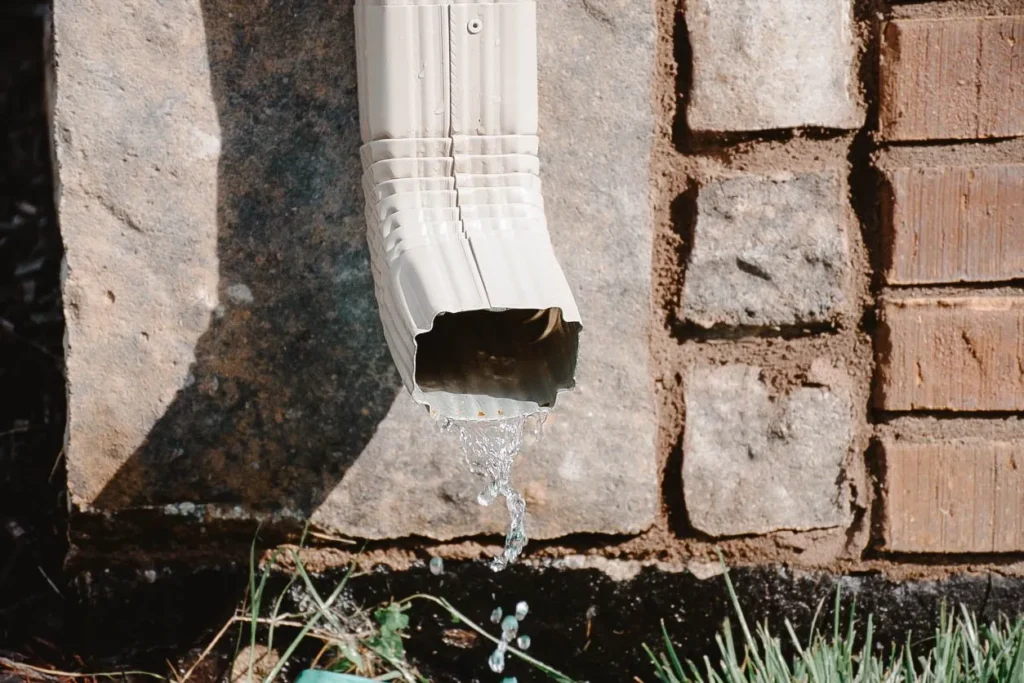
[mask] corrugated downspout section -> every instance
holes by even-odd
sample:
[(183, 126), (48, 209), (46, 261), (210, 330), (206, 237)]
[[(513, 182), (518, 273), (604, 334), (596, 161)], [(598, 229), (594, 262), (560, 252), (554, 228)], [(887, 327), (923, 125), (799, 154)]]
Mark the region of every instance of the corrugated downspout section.
[(536, 8), (535, 0), (356, 0), (355, 11), (366, 221), (377, 297), (386, 338), (402, 377), (415, 400), (444, 415), (465, 419), (489, 419), (526, 413), (554, 405), (558, 392), (573, 388), (581, 326), (579, 312), (551, 245), (544, 212), (538, 155)]

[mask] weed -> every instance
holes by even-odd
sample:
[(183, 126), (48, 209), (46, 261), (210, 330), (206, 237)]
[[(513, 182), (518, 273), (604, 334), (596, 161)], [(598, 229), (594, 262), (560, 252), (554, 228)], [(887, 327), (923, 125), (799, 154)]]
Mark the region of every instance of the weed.
[[(645, 648), (660, 683), (1024, 683), (1024, 618), (983, 626), (964, 608), (955, 620), (943, 607), (933, 646), (924, 656), (915, 657), (911, 642), (884, 655), (874, 653), (874, 626), (872, 617), (868, 616), (863, 634), (858, 632), (855, 605), (851, 606), (844, 624), (840, 590), (836, 591), (831, 639), (815, 628), (824, 601), (819, 604), (812, 626), (809, 642), (802, 644), (789, 621), (785, 622), (788, 640), (796, 655), (790, 658), (784, 654), (783, 640), (770, 632), (766, 623), (757, 626), (755, 635), (749, 628), (727, 570), (726, 587), (743, 636), (743, 654), (739, 655), (728, 618), (716, 640), (721, 658), (715, 665), (706, 656), (700, 664), (680, 659), (663, 623), (662, 627), (663, 647), (659, 654)], [(858, 649), (855, 645), (861, 635), (863, 644)]]
[[(963, 607), (955, 617), (943, 608), (936, 633), (927, 650), (916, 653), (911, 641), (886, 653), (875, 653), (874, 621), (869, 615), (860, 628), (854, 604), (844, 613), (841, 591), (836, 591), (830, 628), (817, 628), (825, 601), (818, 603), (807, 642), (802, 642), (787, 619), (784, 636), (772, 633), (765, 622), (750, 629), (727, 570), (724, 579), (740, 635), (738, 642), (728, 618), (716, 638), (720, 661), (704, 657), (699, 663), (680, 657), (663, 623), (660, 652), (645, 648), (659, 683), (1024, 683), (1024, 618), (983, 625)], [(356, 675), (381, 681), (429, 683), (406, 659), (405, 643), (411, 605), (425, 601), (441, 608), (454, 621), (497, 645), (501, 641), (442, 597), (421, 593), (366, 611), (345, 597), (346, 589), (355, 572), (354, 564), (327, 596), (320, 594), (296, 550), (277, 550), (258, 568), (255, 546), (251, 549), (248, 592), (242, 604), (185, 673), (171, 678), (142, 672), (81, 674), (45, 669), (0, 659), (0, 672), (7, 670), (35, 679), (117, 677), (131, 674), (188, 683), (200, 664), (237, 625), (232, 681), (248, 683), (276, 683), (302, 647), (302, 666)], [(567, 675), (507, 643), (505, 652), (558, 683), (577, 683)], [(277, 595), (269, 595), (270, 574), (288, 572), (288, 580)], [(278, 656), (275, 647), (280, 648), (282, 628), (291, 636)], [(309, 660), (310, 645), (319, 644), (319, 651)]]

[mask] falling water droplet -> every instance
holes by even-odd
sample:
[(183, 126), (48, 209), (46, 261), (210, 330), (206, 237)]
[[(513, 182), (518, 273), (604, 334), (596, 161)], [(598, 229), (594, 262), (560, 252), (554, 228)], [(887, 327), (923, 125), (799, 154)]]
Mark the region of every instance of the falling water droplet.
[(433, 575), (440, 575), (444, 569), (444, 565), (442, 557), (433, 557), (429, 563), (429, 569)]
[(531, 644), (531, 639), (529, 635), (524, 634), (518, 637), (516, 641), (516, 645), (518, 649), (523, 650), (528, 650)]
[(517, 620), (522, 621), (527, 615), (529, 611), (529, 604), (525, 601), (521, 601), (516, 604), (515, 610), (515, 616)]
[(491, 623), (497, 624), (501, 621), (503, 612), (500, 606), (494, 609), (491, 614), (490, 619)]
[(519, 626), (518, 620), (512, 615), (507, 615), (501, 623), (502, 635), (502, 639), (508, 642), (510, 642), (515, 639)]
[(479, 505), (486, 507), (491, 505), (497, 497), (499, 493), (497, 485), (493, 483), (485, 488), (477, 497), (477, 501)]
[(539, 441), (544, 436), (544, 428), (549, 416), (549, 410), (542, 410), (533, 417), (536, 418), (532, 420), (532, 430), (534, 439)]
[(488, 659), (488, 667), (495, 673), (500, 673), (504, 670), (505, 664), (505, 658), (504, 653), (500, 650), (495, 650)]

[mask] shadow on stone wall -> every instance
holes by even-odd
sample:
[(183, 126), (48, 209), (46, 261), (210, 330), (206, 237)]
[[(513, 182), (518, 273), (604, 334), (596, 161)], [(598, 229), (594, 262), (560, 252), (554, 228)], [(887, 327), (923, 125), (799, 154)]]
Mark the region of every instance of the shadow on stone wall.
[(212, 82), (222, 137), (218, 177), (219, 309), (197, 346), (190, 379), (140, 447), (96, 499), (97, 508), (110, 509), (191, 501), (240, 505), (256, 510), (313, 511), (359, 456), (402, 388), (388, 353), (377, 316), (363, 222), (352, 0), (202, 0)]

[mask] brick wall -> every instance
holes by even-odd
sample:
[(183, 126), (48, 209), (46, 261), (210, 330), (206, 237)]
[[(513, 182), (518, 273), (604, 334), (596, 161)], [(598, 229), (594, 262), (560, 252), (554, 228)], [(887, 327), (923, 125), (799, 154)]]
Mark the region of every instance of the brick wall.
[[(897, 553), (1008, 553), (1024, 551), (1021, 517), (1024, 489), (1017, 473), (1022, 444), (1015, 413), (1024, 408), (1024, 330), (1019, 285), (1024, 227), (1024, 156), (1011, 140), (1024, 134), (1024, 5), (1005, 16), (907, 16), (894, 19), (883, 27), (880, 52), (879, 163), (884, 175), (882, 202), (883, 276), (886, 287), (879, 300), (880, 324), (876, 335), (878, 364), (875, 407), (879, 415), (906, 414), (905, 429), (883, 436), (880, 451), (884, 480), (880, 521), (882, 548)], [(960, 428), (942, 433), (928, 427), (928, 414)], [(900, 155), (900, 143), (917, 143), (912, 155)], [(1008, 435), (992, 438), (993, 429), (1010, 426)]]
[(1024, 295), (1024, 3), (951, 1), (913, 4), (842, 0), (745, 1), (683, 0), (662, 8), (662, 143), (653, 166), (661, 228), (655, 255), (658, 306), (666, 311), (653, 345), (662, 403), (662, 444), (666, 455), (666, 497), (671, 507), (668, 529), (676, 538), (694, 539), (690, 551), (716, 543), (737, 557), (920, 572), (926, 563), (959, 566), (997, 562), (1011, 572), (1024, 541)]
[[(528, 562), (594, 555), (708, 573), (722, 548), (730, 562), (921, 575), (985, 565), (1024, 575), (1018, 459), (1024, 428), (1024, 0), (784, 0), (556, 0), (539, 4), (544, 187), (553, 240), (586, 319), (578, 392), (559, 401), (540, 442), (527, 447), (514, 474), (530, 510)], [(365, 246), (351, 4), (316, 2), (323, 14), (205, 1), (95, 5), (59, 0), (55, 129), (62, 190), (59, 207), (69, 271), (64, 283), (70, 411), (67, 463), (73, 538), (86, 551), (96, 539), (126, 539), (165, 553), (152, 525), (173, 528), (184, 540), (233, 538), (247, 553), (254, 519), (282, 526), (309, 518), (322, 536), (373, 539), (369, 560), (410, 567), (430, 553), (449, 558), (488, 557), (507, 520), (503, 510), (476, 504), (477, 481), (457, 456), (456, 444), (402, 393), (381, 335)], [(176, 39), (151, 39), (155, 26), (173, 26)], [(106, 64), (111, 79), (95, 81), (95, 64)], [(104, 40), (113, 25), (125, 41)], [(176, 116), (165, 111), (188, 92)], [(345, 545), (329, 562), (346, 562)]]

